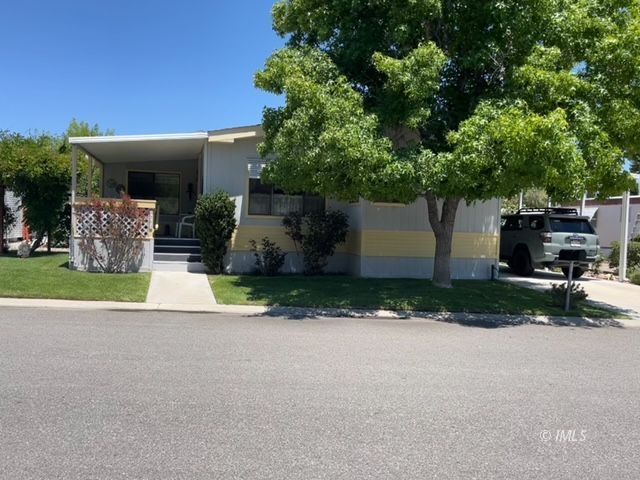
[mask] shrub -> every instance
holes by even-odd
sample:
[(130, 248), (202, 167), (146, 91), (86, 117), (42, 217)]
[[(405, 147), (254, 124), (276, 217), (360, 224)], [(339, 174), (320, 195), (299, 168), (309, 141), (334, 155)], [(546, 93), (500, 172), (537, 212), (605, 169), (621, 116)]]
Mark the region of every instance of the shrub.
[(86, 203), (76, 206), (77, 223), (83, 227), (78, 229), (81, 238), (79, 246), (81, 252), (90, 258), (101, 272), (112, 273), (123, 273), (129, 271), (140, 262), (143, 248), (143, 240), (146, 236), (144, 227), (148, 220), (148, 210), (138, 208), (137, 204), (126, 196), (122, 201), (93, 199)]
[(340, 211), (335, 210), (323, 212), (316, 212), (303, 215), (296, 213), (289, 214), (283, 220), (286, 234), (293, 240), (297, 251), (300, 244), (303, 252), (304, 271), (305, 275), (313, 275), (322, 274), (328, 262), (328, 258), (334, 254), (337, 245), (345, 242), (348, 229), (348, 218), (346, 214)]
[(604, 258), (600, 255), (598, 255), (592, 267), (593, 271), (594, 274), (598, 275), (603, 272), (602, 271), (602, 267), (604, 260)]
[(260, 248), (255, 240), (250, 241), (252, 251), (256, 259), (255, 263), (258, 271), (260, 274), (268, 276), (273, 276), (277, 275), (284, 264), (286, 254), (282, 250), (276, 243), (271, 241), (266, 236), (262, 238)]
[(640, 285), (640, 268), (636, 268), (630, 272), (629, 277), (630, 282), (636, 285)]
[[(546, 292), (552, 297), (552, 301), (554, 305), (564, 307), (565, 303), (567, 288), (567, 282), (561, 282), (563, 283), (552, 284), (551, 289)], [(588, 298), (588, 294), (585, 292), (584, 287), (575, 282), (572, 281), (570, 293), (570, 301), (573, 306), (577, 305), (583, 302)]]
[(227, 246), (236, 227), (235, 212), (235, 203), (225, 191), (218, 191), (198, 198), (195, 211), (196, 219), (196, 233), (201, 243), (201, 249), (203, 261), (211, 273), (222, 273), (224, 268), (223, 260), (227, 250)]
[[(631, 241), (628, 245), (627, 262), (627, 266), (629, 270), (637, 268), (640, 268), (640, 241)], [(612, 242), (612, 249), (611, 254), (609, 258), (609, 262), (610, 266), (615, 267), (619, 267), (620, 247), (619, 242)]]

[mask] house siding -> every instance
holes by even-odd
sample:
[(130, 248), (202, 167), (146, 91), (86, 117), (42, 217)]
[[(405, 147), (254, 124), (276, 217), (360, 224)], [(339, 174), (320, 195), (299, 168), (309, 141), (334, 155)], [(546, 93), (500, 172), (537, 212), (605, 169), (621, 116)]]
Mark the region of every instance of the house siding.
[(11, 191), (6, 190), (5, 193), (5, 204), (10, 211), (14, 214), (16, 220), (13, 226), (7, 230), (6, 241), (15, 241), (23, 238), (23, 212), (21, 206), (21, 198), (17, 196)]
[[(432, 274), (435, 238), (427, 220), (427, 206), (423, 198), (409, 205), (382, 204), (365, 201), (350, 203), (327, 200), (327, 208), (343, 210), (348, 215), (350, 228), (346, 243), (339, 246), (326, 271), (369, 277), (401, 277), (430, 278)], [(247, 166), (260, 158), (256, 148), (260, 139), (238, 139), (233, 143), (209, 143), (206, 150), (205, 183), (211, 191), (220, 189), (226, 191), (236, 203), (236, 219), (238, 226), (233, 236), (226, 261), (228, 273), (245, 273), (253, 270), (255, 258), (250, 251), (250, 240), (259, 240), (266, 235), (287, 253), (284, 272), (302, 272), (301, 256), (296, 253), (294, 244), (281, 227), (281, 217), (247, 215), (247, 204), (249, 171)], [(452, 256), (452, 274), (454, 278), (490, 279), (492, 268), (497, 265), (499, 253), (499, 200), (468, 204), (461, 202), (456, 219)]]

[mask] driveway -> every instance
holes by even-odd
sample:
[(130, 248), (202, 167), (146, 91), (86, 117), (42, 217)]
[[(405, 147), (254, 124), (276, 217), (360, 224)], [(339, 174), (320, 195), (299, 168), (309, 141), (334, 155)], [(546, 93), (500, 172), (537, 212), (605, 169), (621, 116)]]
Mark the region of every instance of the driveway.
[[(630, 316), (640, 318), (640, 286), (628, 283), (582, 277), (576, 281), (586, 290), (589, 299), (609, 308), (618, 309)], [(501, 267), (500, 276), (501, 280), (508, 281), (526, 287), (542, 290), (549, 290), (551, 283), (566, 282), (566, 277), (561, 273), (540, 270), (536, 270), (532, 277), (521, 277), (509, 272), (506, 267)]]
[(299, 319), (148, 312), (97, 312), (3, 308), (0, 317), (0, 478), (7, 479), (421, 479), (541, 479), (562, 478), (634, 480), (640, 477), (640, 329), (525, 326), (488, 329), (418, 320)]

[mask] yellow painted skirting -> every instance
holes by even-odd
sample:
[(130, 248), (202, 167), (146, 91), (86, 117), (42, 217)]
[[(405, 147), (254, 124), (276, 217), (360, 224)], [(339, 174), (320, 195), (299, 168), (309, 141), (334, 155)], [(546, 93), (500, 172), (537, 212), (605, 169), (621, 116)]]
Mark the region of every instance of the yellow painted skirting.
[[(363, 230), (362, 235), (362, 242), (361, 255), (377, 257), (421, 257), (432, 258), (435, 254), (435, 237), (433, 233), (425, 231), (401, 231)], [(499, 236), (472, 232), (455, 232), (453, 237), (452, 258), (497, 258)]]
[[(336, 252), (375, 257), (403, 257), (432, 258), (435, 253), (435, 238), (432, 232), (420, 231), (403, 231), (364, 230), (349, 232), (346, 243), (337, 247)], [(455, 232), (453, 241), (452, 258), (497, 258), (499, 235), (477, 233)], [(293, 241), (285, 234), (283, 227), (276, 226), (240, 225), (233, 236), (231, 243), (231, 251), (250, 251), (249, 241), (253, 239), (259, 242), (265, 235), (275, 242), (285, 251), (295, 251)]]

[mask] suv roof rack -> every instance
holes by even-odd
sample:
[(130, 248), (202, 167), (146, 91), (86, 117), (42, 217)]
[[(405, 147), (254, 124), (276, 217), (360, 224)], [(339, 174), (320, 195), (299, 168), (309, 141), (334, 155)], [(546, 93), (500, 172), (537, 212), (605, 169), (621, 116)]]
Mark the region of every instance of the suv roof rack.
[(523, 208), (518, 210), (516, 214), (529, 213), (536, 213), (553, 214), (574, 215), (578, 216), (578, 211), (576, 208), (554, 207), (547, 208)]

